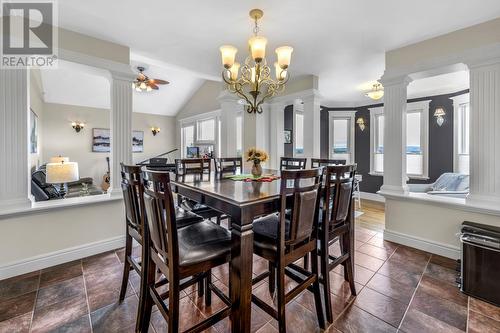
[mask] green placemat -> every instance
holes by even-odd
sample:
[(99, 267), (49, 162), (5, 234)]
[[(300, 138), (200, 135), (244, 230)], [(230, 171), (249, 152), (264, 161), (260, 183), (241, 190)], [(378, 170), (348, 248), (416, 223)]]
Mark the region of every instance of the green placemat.
[(255, 177), (251, 174), (242, 174), (238, 175), (230, 175), (225, 177), (235, 181), (258, 181), (263, 180), (270, 181), (280, 178), (272, 174), (264, 174), (258, 177)]

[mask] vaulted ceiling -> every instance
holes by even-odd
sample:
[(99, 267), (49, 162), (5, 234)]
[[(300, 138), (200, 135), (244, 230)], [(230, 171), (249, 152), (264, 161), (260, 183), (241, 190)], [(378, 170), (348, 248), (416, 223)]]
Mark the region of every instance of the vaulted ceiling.
[[(368, 82), (378, 79), (384, 72), (384, 55), (386, 51), (489, 20), (500, 16), (500, 0), (418, 0), (359, 0), (355, 1), (325, 0), (306, 1), (302, 0), (224, 0), (210, 1), (188, 0), (179, 1), (87, 0), (66, 0), (59, 2), (59, 23), (62, 27), (129, 46), (133, 52), (196, 73), (192, 84), (199, 84), (198, 78), (219, 78), (221, 66), (218, 47), (223, 44), (232, 44), (238, 47), (240, 61), (246, 53), (246, 42), (252, 31), (252, 24), (247, 12), (254, 7), (262, 8), (265, 13), (261, 23), (261, 33), (269, 39), (268, 56), (274, 58), (273, 48), (285, 44), (294, 46), (291, 75), (316, 74), (320, 80), (320, 89), (325, 98), (325, 103), (360, 102), (365, 98), (361, 87)], [(173, 84), (166, 89), (174, 89), (176, 82), (168, 68), (162, 73), (159, 68), (152, 76), (162, 75)]]

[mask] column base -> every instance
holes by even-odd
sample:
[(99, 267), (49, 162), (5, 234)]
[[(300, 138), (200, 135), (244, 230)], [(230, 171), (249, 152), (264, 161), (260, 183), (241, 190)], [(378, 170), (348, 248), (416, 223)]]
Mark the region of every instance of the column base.
[(387, 185), (383, 185), (380, 190), (377, 193), (382, 195), (387, 194), (406, 195), (408, 195), (409, 191), (409, 189), (407, 185), (401, 186)]
[(28, 209), (32, 207), (32, 201), (28, 198), (23, 198), (21, 199), (17, 199), (1, 200), (0, 203), (0, 211), (9, 211), (14, 210), (18, 211), (24, 209)]
[(123, 196), (123, 192), (121, 188), (121, 187), (119, 188), (112, 188), (108, 189), (108, 192), (111, 198), (122, 198)]

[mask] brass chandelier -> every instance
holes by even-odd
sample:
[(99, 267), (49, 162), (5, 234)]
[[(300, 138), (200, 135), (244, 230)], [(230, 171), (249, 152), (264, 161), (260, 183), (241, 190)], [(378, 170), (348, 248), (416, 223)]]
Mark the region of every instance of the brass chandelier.
[(275, 51), (277, 55), (277, 62), (274, 63), (275, 75), (275, 79), (272, 78), (271, 70), (266, 61), (265, 55), (267, 40), (265, 37), (258, 35), (260, 29), (257, 21), (263, 17), (263, 11), (259, 9), (252, 9), (249, 14), (254, 21), (255, 25), (253, 31), (255, 35), (248, 40), (250, 54), (246, 59), (242, 67), (235, 59), (237, 50), (234, 46), (226, 45), (220, 47), (223, 67), (222, 77), (229, 91), (244, 99), (246, 106), (246, 111), (250, 113), (262, 113), (262, 104), (269, 98), (283, 91), (289, 78), (287, 71), (290, 64), (291, 55), (293, 48), (289, 46), (278, 47)]

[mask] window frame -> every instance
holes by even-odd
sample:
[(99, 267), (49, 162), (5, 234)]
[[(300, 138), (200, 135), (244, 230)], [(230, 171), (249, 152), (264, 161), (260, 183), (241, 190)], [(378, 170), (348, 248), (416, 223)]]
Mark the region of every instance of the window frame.
[[(181, 158), (186, 158), (186, 151), (185, 140), (183, 130), (185, 127), (194, 126), (194, 137), (193, 144), (194, 146), (213, 145), (214, 152), (214, 156), (220, 156), (220, 123), (221, 119), (219, 110), (190, 117), (179, 120), (180, 131), (181, 155), (180, 153)], [(200, 122), (212, 119), (215, 121), (214, 127), (214, 140), (198, 140), (198, 127)]]
[[(406, 114), (416, 112), (423, 112), (420, 119), (421, 123), (420, 133), (421, 137), (421, 148), (423, 156), (423, 173), (418, 175), (416, 174), (407, 174), (407, 178), (414, 179), (428, 180), (429, 166), (429, 108), (430, 100), (407, 103)], [(375, 176), (383, 176), (384, 172), (374, 171), (375, 150), (375, 146), (377, 138), (375, 136), (377, 132), (376, 128), (377, 124), (377, 117), (384, 114), (384, 106), (369, 108), (370, 114), (370, 170), (369, 174)], [(405, 147), (405, 158), (407, 158), (406, 149)], [(406, 115), (405, 116), (405, 123), (406, 121)], [(385, 128), (385, 122), (384, 124), (384, 130)], [(406, 148), (406, 141), (405, 146)]]
[(347, 162), (349, 165), (355, 163), (355, 115), (357, 111), (329, 111), (329, 146), (328, 155), (330, 159), (336, 159), (333, 153), (334, 135), (334, 128), (333, 123), (335, 119), (342, 120), (349, 120), (347, 139), (348, 143), (348, 151), (349, 159)]
[[(454, 124), (453, 133), (454, 139), (453, 150), (454, 154), (453, 167), (453, 171), (458, 174), (459, 170), (459, 163), (460, 155), (465, 155), (469, 156), (469, 175), (470, 173), (470, 116), (471, 112), (470, 103), (470, 93), (467, 93), (460, 95), (449, 98), (453, 100), (453, 116)], [(463, 129), (458, 126), (463, 122), (460, 121), (461, 117), (461, 106), (468, 103), (469, 111), (469, 154), (460, 154), (459, 150), (460, 138), (461, 138), (460, 133)]]
[[(294, 110), (293, 115), (294, 119), (293, 120), (293, 134), (292, 132), (293, 138), (292, 142), (293, 144), (293, 156), (296, 157), (303, 157), (304, 155), (304, 142), (305, 140), (304, 131), (302, 131), (302, 153), (297, 153), (297, 132), (298, 134), (297, 127), (297, 116), (301, 116), (302, 118), (302, 129), (304, 129), (305, 117), (304, 113), (305, 112), (301, 111)], [(295, 110), (295, 105), (294, 108)]]

